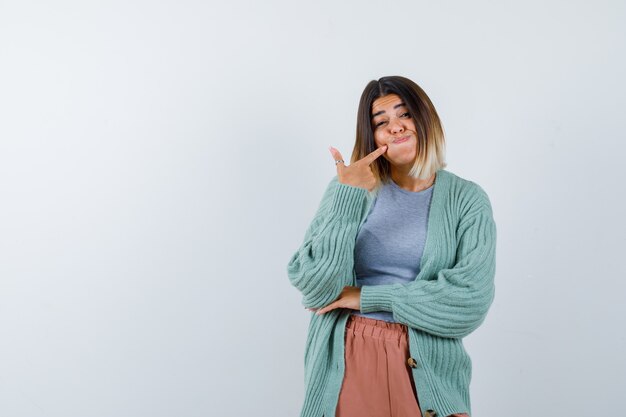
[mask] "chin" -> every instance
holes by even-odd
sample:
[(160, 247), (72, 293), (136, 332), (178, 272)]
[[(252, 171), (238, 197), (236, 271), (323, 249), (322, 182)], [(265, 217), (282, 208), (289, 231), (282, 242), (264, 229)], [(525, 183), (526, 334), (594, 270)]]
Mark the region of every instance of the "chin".
[(387, 160), (393, 165), (402, 165), (404, 166), (409, 164), (413, 164), (415, 160), (416, 154), (413, 153), (412, 155), (407, 155), (407, 154), (395, 156), (388, 157)]

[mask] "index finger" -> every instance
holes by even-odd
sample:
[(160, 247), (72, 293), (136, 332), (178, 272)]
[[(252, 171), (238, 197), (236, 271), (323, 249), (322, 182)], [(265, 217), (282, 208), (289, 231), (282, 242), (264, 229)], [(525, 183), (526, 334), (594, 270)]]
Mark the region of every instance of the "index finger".
[(369, 165), (370, 164), (387, 150), (387, 145), (383, 145), (383, 146), (378, 148), (364, 157), (362, 160), (363, 161)]

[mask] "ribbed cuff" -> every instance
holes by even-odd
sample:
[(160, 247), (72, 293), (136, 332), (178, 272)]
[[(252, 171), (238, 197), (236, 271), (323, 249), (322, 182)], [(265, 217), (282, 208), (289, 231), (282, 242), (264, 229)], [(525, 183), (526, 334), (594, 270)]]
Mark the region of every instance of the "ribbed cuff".
[(385, 311), (392, 312), (392, 306), (395, 284), (387, 284), (385, 285), (365, 285), (361, 287), (360, 304), (360, 309), (361, 313), (366, 313), (378, 311)]
[(331, 207), (331, 212), (342, 217), (360, 219), (361, 211), (366, 196), (368, 192), (366, 189), (336, 182), (336, 186)]

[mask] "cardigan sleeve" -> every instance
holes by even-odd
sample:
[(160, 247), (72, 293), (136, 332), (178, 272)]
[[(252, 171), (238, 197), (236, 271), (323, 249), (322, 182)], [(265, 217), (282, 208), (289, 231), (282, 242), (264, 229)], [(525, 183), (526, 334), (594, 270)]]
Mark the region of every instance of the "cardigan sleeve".
[(461, 338), (471, 333), (482, 324), (495, 295), (494, 277), (495, 273), (496, 229), (489, 200), (484, 191), (478, 190), (481, 197), (460, 220), (457, 229), (457, 246), (455, 263), (452, 267), (438, 271), (433, 279), (417, 279), (409, 283), (368, 286), (362, 286), (360, 300), (361, 312), (386, 311), (392, 312), (396, 321), (440, 337)]
[(331, 303), (338, 297), (345, 286), (351, 285), (353, 277), (354, 248), (360, 222), (368, 191), (364, 188), (339, 183), (335, 175), (328, 185), (316, 213), (305, 234), (303, 242), (287, 263), (287, 271), (291, 284), (303, 294), (302, 304), (308, 308), (321, 308)]

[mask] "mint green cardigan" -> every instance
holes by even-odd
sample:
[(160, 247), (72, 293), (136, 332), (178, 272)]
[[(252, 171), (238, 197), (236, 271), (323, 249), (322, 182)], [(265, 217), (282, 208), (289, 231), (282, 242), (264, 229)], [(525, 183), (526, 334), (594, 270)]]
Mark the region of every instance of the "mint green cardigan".
[[(481, 187), (444, 169), (437, 172), (429, 213), (427, 235), (419, 272), (413, 282), (361, 287), (361, 312), (384, 311), (392, 312), (394, 319), (408, 327), (410, 355), (418, 362), (416, 367), (411, 368), (422, 412), (431, 410), (439, 417), (457, 413), (471, 414), (469, 388), (471, 377), (471, 360), (464, 348), (462, 339), (481, 325), (494, 299), (495, 285), (496, 229), (488, 196)], [(316, 213), (305, 234), (303, 243), (289, 261), (287, 268), (289, 280), (302, 294), (302, 304), (309, 308), (320, 308), (336, 300), (345, 286), (356, 286), (353, 253), (357, 234), (368, 213), (377, 192), (339, 183), (336, 175), (329, 183)], [(318, 316), (311, 312), (304, 355), (305, 375), (305, 395), (300, 417), (334, 417), (344, 373), (344, 334), (346, 322), (352, 310), (339, 308)]]

